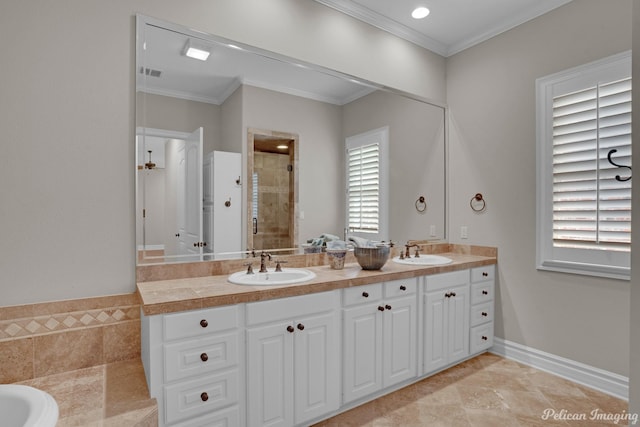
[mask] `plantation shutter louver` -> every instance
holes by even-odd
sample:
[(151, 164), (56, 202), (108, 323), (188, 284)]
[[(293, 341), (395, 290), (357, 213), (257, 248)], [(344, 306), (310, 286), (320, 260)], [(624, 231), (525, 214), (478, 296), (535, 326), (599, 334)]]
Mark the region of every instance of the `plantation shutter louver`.
[(380, 225), (380, 143), (375, 143), (347, 149), (348, 173), (347, 201), (348, 205), (348, 228), (353, 231), (367, 233), (378, 233)]
[(631, 166), (631, 78), (599, 85), (575, 92), (553, 97), (553, 246), (558, 247), (630, 252), (631, 204), (631, 180), (623, 181), (616, 180), (616, 175), (623, 179), (630, 177), (630, 170), (616, 167), (608, 161), (607, 156), (611, 149), (617, 150), (612, 157), (617, 164)]

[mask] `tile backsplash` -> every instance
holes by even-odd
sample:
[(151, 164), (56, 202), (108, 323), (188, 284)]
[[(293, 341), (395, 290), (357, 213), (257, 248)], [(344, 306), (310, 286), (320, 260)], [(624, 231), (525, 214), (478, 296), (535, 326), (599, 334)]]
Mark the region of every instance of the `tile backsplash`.
[(120, 295), (7, 307), (0, 307), (0, 383), (11, 383), (108, 363), (140, 358), (140, 303), (137, 294)]

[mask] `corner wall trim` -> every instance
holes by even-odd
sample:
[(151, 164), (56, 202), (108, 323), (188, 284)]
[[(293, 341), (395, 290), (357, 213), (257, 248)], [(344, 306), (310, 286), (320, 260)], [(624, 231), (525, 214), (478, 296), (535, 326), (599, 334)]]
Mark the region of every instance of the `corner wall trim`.
[(629, 392), (629, 381), (627, 377), (542, 351), (520, 344), (496, 337), (490, 352), (546, 372), (554, 374), (566, 379), (627, 401)]

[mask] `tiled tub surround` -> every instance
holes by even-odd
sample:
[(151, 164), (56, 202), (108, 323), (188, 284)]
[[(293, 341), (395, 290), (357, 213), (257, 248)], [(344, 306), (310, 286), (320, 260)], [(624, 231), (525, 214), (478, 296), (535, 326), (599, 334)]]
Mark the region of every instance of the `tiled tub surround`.
[(121, 295), (16, 306), (0, 307), (0, 383), (21, 383), (45, 390), (54, 396), (60, 408), (59, 427), (67, 425), (124, 425), (117, 420), (136, 420), (155, 419), (155, 401), (149, 397), (140, 360), (140, 303), (137, 294)]

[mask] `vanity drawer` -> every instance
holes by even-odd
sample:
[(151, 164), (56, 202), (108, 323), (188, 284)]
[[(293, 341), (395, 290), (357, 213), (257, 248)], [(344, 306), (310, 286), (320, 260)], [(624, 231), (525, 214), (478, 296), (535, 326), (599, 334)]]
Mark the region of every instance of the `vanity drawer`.
[(494, 282), (485, 282), (483, 283), (476, 283), (471, 285), (471, 303), (472, 305), (494, 300)]
[(200, 310), (190, 311), (173, 314), (164, 315), (164, 339), (169, 340), (180, 339), (201, 336), (208, 334), (227, 330), (237, 328), (239, 324), (239, 309), (236, 305)]
[(204, 416), (186, 421), (178, 424), (174, 424), (175, 427), (227, 427), (240, 426), (240, 410), (238, 405), (218, 411), (212, 414), (208, 414)]
[(356, 305), (378, 300), (382, 298), (382, 286), (381, 282), (376, 284), (366, 285), (343, 289), (343, 305), (346, 306)]
[(494, 327), (494, 322), (490, 322), (485, 324), (471, 328), (470, 339), (470, 354), (474, 354), (478, 353), (488, 349), (493, 345)]
[(203, 375), (221, 369), (238, 365), (239, 340), (237, 331), (225, 334), (193, 340), (164, 345), (165, 381), (168, 382), (197, 375)]
[(476, 267), (471, 270), (471, 279), (472, 283), (480, 282), (485, 281), (493, 281), (495, 277), (495, 265), (487, 265), (489, 266)]
[(184, 381), (164, 388), (165, 406), (165, 423), (170, 424), (180, 420), (210, 412), (232, 405), (238, 401), (239, 385), (239, 377), (237, 369), (189, 381)]
[(339, 302), (339, 296), (338, 291), (325, 292), (270, 300), (246, 304), (246, 310), (247, 326), (260, 325), (277, 321), (296, 319), (302, 317), (306, 317), (313, 314), (331, 311), (338, 308)]
[(469, 284), (469, 274), (468, 270), (461, 270), (452, 272), (430, 275), (426, 276), (425, 280), (427, 292), (451, 288), (457, 286)]
[(384, 283), (384, 294), (385, 298), (389, 298), (400, 297), (410, 295), (415, 295), (417, 288), (417, 278), (411, 279), (404, 279), (391, 281)]
[(475, 326), (484, 323), (488, 321), (493, 321), (494, 315), (493, 304), (493, 300), (488, 302), (479, 304), (471, 306), (471, 316), (470, 323), (471, 321), (471, 326)]

